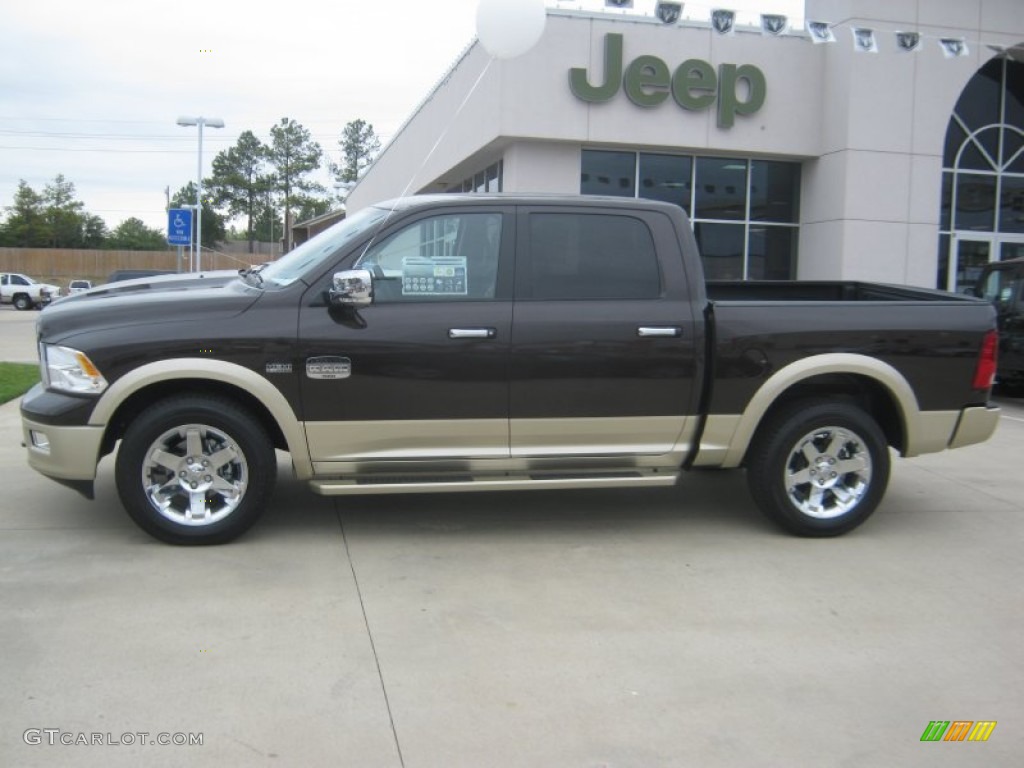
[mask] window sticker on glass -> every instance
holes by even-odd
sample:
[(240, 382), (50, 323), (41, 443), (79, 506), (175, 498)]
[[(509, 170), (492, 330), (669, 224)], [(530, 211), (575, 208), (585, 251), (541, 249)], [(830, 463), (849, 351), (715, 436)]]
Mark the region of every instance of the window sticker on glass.
[(432, 295), (437, 296), (448, 295), (467, 296), (467, 258), (458, 256), (439, 256), (435, 257), (407, 256), (402, 258), (402, 296)]

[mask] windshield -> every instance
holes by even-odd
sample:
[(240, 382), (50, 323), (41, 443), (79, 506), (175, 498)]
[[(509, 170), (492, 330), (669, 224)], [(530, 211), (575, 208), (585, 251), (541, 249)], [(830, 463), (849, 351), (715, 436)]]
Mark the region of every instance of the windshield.
[(371, 207), (359, 211), (302, 244), (278, 260), (260, 270), (259, 275), (264, 285), (283, 287), (289, 285), (335, 256), (346, 246), (356, 240), (390, 215), (388, 210)]

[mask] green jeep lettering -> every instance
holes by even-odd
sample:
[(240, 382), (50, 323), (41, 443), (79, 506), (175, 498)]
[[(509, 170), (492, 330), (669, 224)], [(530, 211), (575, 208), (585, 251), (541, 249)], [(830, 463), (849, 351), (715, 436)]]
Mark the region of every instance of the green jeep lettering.
[[(578, 98), (588, 103), (599, 103), (611, 100), (623, 86), (627, 96), (634, 104), (645, 108), (658, 106), (666, 100), (670, 91), (677, 104), (685, 110), (698, 111), (708, 109), (718, 99), (717, 123), (720, 128), (732, 128), (737, 115), (751, 115), (764, 105), (767, 89), (765, 75), (754, 65), (721, 64), (717, 74), (711, 63), (698, 59), (686, 59), (671, 75), (668, 64), (656, 56), (641, 55), (623, 69), (623, 34), (610, 33), (605, 36), (604, 55), (604, 81), (592, 86), (586, 68), (576, 67), (569, 70), (570, 91)], [(741, 80), (745, 85), (745, 98), (741, 98)]]

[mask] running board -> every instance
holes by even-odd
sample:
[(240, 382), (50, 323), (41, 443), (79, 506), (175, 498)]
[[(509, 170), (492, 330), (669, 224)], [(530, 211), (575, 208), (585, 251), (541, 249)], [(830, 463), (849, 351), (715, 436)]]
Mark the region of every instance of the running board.
[(658, 472), (647, 470), (627, 470), (620, 472), (605, 472), (582, 474), (557, 473), (539, 474), (480, 475), (400, 476), (390, 476), (312, 480), (309, 484), (312, 491), (323, 496), (413, 493), (442, 493), (484, 491), (571, 489), (613, 487), (662, 487), (675, 485), (679, 477), (679, 472)]

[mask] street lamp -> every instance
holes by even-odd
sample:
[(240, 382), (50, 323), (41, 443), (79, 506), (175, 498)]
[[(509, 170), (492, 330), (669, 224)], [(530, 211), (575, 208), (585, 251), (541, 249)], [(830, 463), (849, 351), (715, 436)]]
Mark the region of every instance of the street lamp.
[(201, 271), (201, 220), (202, 202), (201, 198), (202, 192), (202, 151), (203, 131), (204, 125), (213, 128), (224, 128), (224, 121), (220, 118), (213, 118), (181, 116), (177, 121), (177, 125), (185, 127), (198, 126), (198, 163), (196, 197), (197, 233), (196, 237), (197, 243), (196, 271)]

